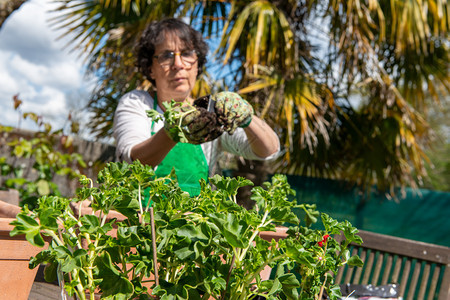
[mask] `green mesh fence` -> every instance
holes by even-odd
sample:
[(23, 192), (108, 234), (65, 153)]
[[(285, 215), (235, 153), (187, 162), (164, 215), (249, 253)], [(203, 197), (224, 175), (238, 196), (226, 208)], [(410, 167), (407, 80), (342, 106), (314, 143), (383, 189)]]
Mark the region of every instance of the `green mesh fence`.
[(287, 176), (292, 188), (296, 190), (296, 198), (299, 203), (305, 203), (316, 204), (319, 211), (327, 214), (340, 221), (347, 220), (359, 229), (441, 245), (450, 247), (450, 193), (427, 190), (406, 189), (406, 197), (396, 200), (389, 200), (383, 195), (374, 194), (364, 197), (358, 193), (357, 189), (345, 186), (342, 182), (330, 180), (295, 176)]

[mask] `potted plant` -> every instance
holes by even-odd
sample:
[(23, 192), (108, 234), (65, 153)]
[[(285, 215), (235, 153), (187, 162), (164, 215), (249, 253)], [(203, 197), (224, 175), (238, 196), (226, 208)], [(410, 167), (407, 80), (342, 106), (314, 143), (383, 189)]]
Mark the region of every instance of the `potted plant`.
[[(361, 260), (357, 256), (351, 257), (347, 248), (350, 242), (361, 242), (356, 229), (348, 222), (339, 222), (322, 213), (323, 230), (310, 228), (319, 215), (314, 206), (294, 204), (289, 198), (294, 192), (283, 175), (276, 175), (262, 187), (253, 187), (252, 198), (256, 203), (253, 209), (247, 210), (235, 203), (238, 188), (252, 183), (242, 178), (226, 178), (216, 175), (207, 182), (203, 181), (201, 195), (192, 198), (178, 187), (175, 174), (156, 179), (153, 169), (138, 162), (132, 163), (109, 163), (98, 175), (98, 183), (95, 187), (90, 179), (83, 177), (75, 198), (69, 199), (57, 196), (45, 196), (39, 199), (38, 207), (32, 212), (25, 206), (12, 224), (16, 227), (12, 234), (25, 234), (32, 245), (42, 246), (46, 235), (52, 238), (50, 246), (31, 259), (30, 268), (42, 263), (48, 263), (45, 274), (49, 281), (59, 278), (70, 295), (76, 294), (79, 299), (93, 298), (97, 291), (104, 299), (250, 299), (257, 295), (270, 299), (318, 299), (326, 293), (331, 300), (340, 297), (339, 287), (333, 284), (333, 275), (342, 264), (361, 265)], [(90, 214), (75, 214), (70, 203), (74, 202), (80, 205), (86, 200), (91, 201)], [(288, 225), (281, 233), (286, 238), (265, 240), (261, 235), (276, 231), (277, 226)], [(268, 266), (276, 269), (270, 279), (261, 278), (261, 272)], [(122, 220), (108, 218), (108, 213), (114, 210), (125, 216)], [(295, 207), (305, 212), (305, 220), (301, 222), (293, 211)], [(333, 236), (342, 232), (345, 238), (338, 242)], [(141, 204), (145, 194), (149, 199), (146, 205)]]
[(0, 288), (0, 299), (27, 299), (32, 287), (38, 269), (28, 269), (28, 262), (30, 258), (43, 250), (40, 247), (34, 246), (26, 240), (25, 235), (17, 235), (11, 238), (10, 234), (14, 227), (10, 224), (20, 211), (20, 207), (0, 200)]
[[(27, 203), (32, 207), (38, 197), (47, 194), (61, 194), (54, 180), (57, 175), (77, 176), (78, 172), (74, 166), (76, 162), (85, 165), (79, 154), (71, 153), (63, 153), (62, 148), (67, 149), (71, 144), (69, 137), (61, 135), (62, 131), (53, 131), (48, 123), (42, 122), (42, 118), (32, 113), (23, 113), (19, 120), (33, 120), (42, 131), (34, 133), (15, 129), (13, 127), (0, 125), (0, 142), (2, 153), (0, 159), (0, 299), (27, 299), (36, 276), (37, 269), (28, 269), (28, 259), (43, 250), (25, 239), (30, 237), (30, 233), (16, 234), (12, 237), (10, 233), (15, 227), (10, 224), (21, 210), (20, 205)], [(14, 108), (18, 111), (22, 102), (18, 97), (14, 96)], [(48, 241), (44, 241), (44, 246), (48, 245)]]

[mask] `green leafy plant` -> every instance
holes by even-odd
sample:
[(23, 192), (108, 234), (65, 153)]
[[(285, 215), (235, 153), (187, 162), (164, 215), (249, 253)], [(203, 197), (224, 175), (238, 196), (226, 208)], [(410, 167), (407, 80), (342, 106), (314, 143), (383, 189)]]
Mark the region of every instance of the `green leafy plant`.
[[(20, 121), (28, 120), (35, 123), (39, 130), (30, 134), (29, 136), (16, 134), (14, 127), (0, 125), (0, 137), (5, 143), (5, 148), (9, 153), (9, 157), (5, 156), (0, 157), (0, 187), (6, 189), (14, 189), (18, 190), (21, 204), (28, 204), (30, 208), (34, 208), (39, 197), (46, 195), (61, 195), (60, 189), (54, 180), (56, 175), (63, 176), (67, 176), (71, 179), (77, 178), (80, 174), (78, 167), (84, 168), (86, 165), (81, 155), (71, 150), (74, 137), (64, 134), (63, 129), (53, 130), (51, 125), (43, 121), (42, 117), (34, 113), (27, 112), (20, 115)], [(16, 95), (14, 98), (14, 109), (20, 110), (21, 101)], [(72, 133), (76, 131), (77, 124), (72, 124), (71, 129)]]
[(213, 140), (220, 136), (224, 131), (224, 127), (221, 123), (214, 110), (214, 106), (208, 95), (194, 100), (192, 104), (186, 101), (181, 103), (173, 100), (169, 102), (162, 102), (165, 109), (163, 115), (154, 109), (147, 111), (147, 116), (154, 121), (164, 121), (164, 128), (169, 136), (175, 141), (185, 143), (200, 144), (204, 142)]
[(197, 110), (197, 108), (187, 102), (183, 102), (182, 105), (184, 109), (174, 109), (182, 107), (180, 103), (174, 100), (162, 102), (165, 110), (163, 114), (159, 113), (156, 109), (148, 110), (147, 112), (147, 116), (156, 122), (161, 121), (165, 121), (170, 124), (174, 124), (174, 126), (170, 128), (170, 135), (173, 136), (178, 137), (179, 141), (183, 143), (188, 143), (188, 140), (183, 131), (183, 122), (186, 116)]
[[(136, 161), (132, 164), (122, 163), (109, 163), (98, 175), (98, 186), (85, 176), (81, 181), (82, 186), (73, 199), (47, 195), (39, 199), (39, 207), (32, 212), (25, 206), (14, 222), (12, 235), (23, 234), (32, 245), (44, 245), (44, 236), (50, 236), (52, 240), (49, 247), (30, 260), (30, 268), (47, 262), (46, 277), (50, 281), (59, 277), (70, 295), (76, 294), (80, 299), (86, 299), (86, 291), (93, 300), (95, 291), (101, 292), (103, 299), (220, 299), (251, 299), (258, 295), (270, 299), (318, 299), (325, 292), (332, 300), (340, 297), (339, 287), (333, 283), (333, 276), (341, 265), (361, 266), (362, 262), (357, 256), (351, 257), (347, 248), (350, 242), (362, 243), (357, 230), (347, 222), (338, 222), (324, 214), (320, 215), (325, 230), (312, 229), (311, 225), (317, 221), (319, 214), (312, 205), (298, 205), (289, 198), (294, 194), (284, 175), (276, 175), (261, 187), (253, 187), (252, 198), (256, 202), (255, 209), (247, 210), (236, 204), (237, 189), (252, 183), (244, 178), (225, 178), (217, 175), (201, 183), (201, 194), (195, 198), (180, 190), (174, 173), (156, 179), (153, 169)], [(260, 237), (261, 232), (275, 230), (278, 225), (289, 225), (286, 239), (267, 241)], [(91, 214), (75, 214), (70, 203), (78, 202), (80, 206), (84, 200), (91, 200)], [(267, 265), (273, 268), (273, 275), (268, 281), (261, 278), (260, 273)], [(293, 210), (294, 206), (305, 211), (305, 220), (301, 223)], [(124, 216), (120, 221), (107, 215), (115, 210)], [(146, 207), (142, 205), (144, 194), (150, 197)], [(342, 239), (334, 239), (333, 235), (344, 234)]]

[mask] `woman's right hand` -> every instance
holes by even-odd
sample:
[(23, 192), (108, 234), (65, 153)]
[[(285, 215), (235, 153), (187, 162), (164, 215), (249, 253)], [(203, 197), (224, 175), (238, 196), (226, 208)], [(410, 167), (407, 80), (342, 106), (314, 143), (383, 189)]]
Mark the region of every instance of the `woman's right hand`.
[(174, 113), (172, 115), (177, 116), (176, 118), (169, 120), (165, 120), (164, 128), (167, 134), (173, 141), (195, 144), (199, 144), (213, 140), (219, 137), (223, 132), (223, 128), (219, 126), (215, 115), (203, 108), (196, 107), (191, 105), (179, 105), (172, 108)]

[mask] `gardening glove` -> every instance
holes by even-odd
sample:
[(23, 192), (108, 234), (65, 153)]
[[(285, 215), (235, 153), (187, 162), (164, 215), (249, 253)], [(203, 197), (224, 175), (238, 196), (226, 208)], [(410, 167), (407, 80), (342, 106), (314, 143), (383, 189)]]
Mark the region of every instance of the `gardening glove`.
[(217, 126), (217, 120), (215, 114), (209, 112), (203, 108), (185, 104), (174, 107), (171, 115), (173, 116), (169, 122), (166, 118), (164, 126), (166, 132), (173, 141), (194, 144), (199, 144), (213, 140), (219, 137), (223, 133), (223, 129), (219, 126)]
[(233, 134), (238, 127), (245, 128), (251, 123), (254, 112), (253, 107), (245, 100), (239, 95), (235, 93), (231, 92), (221, 92), (211, 96), (215, 103), (215, 111), (217, 115), (218, 121), (224, 128), (229, 134)]

